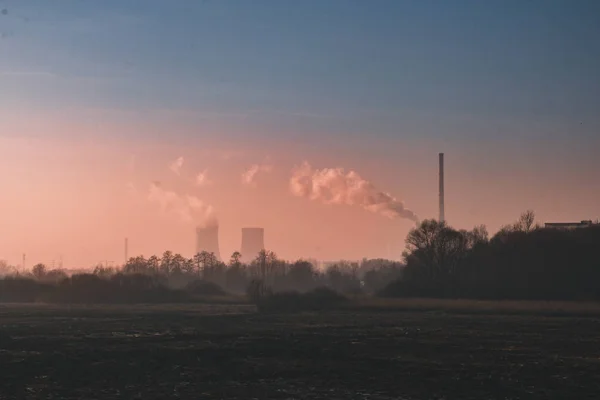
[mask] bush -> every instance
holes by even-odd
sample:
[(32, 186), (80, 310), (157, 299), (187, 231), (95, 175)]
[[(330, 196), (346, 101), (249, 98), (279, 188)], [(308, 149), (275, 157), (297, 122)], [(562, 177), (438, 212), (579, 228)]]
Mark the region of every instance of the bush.
[(155, 277), (142, 274), (117, 274), (107, 279), (91, 274), (80, 274), (64, 280), (58, 286), (48, 301), (63, 303), (103, 304), (132, 303), (159, 303), (188, 301), (188, 296), (183, 292), (169, 289), (162, 285)]
[(186, 285), (185, 290), (188, 293), (199, 296), (224, 296), (227, 294), (220, 286), (215, 283), (209, 281), (201, 280), (196, 280), (191, 282)]
[(251, 281), (246, 290), (246, 294), (249, 300), (253, 303), (258, 305), (260, 303), (266, 298), (272, 295), (272, 290), (266, 286), (264, 282), (256, 279)]
[(17, 277), (6, 277), (0, 281), (0, 302), (16, 302), (20, 303), (25, 302), (34, 302), (39, 300), (41, 296), (43, 296), (47, 293), (52, 290), (52, 286), (38, 282), (32, 279)]

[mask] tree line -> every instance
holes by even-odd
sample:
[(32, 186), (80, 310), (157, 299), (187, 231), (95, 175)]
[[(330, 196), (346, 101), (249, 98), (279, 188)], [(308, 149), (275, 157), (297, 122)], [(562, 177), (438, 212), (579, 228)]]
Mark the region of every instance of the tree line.
[(12, 295), (6, 294), (57, 288), (68, 295), (59, 299), (77, 298), (75, 287), (83, 287), (81, 293), (99, 293), (105, 290), (106, 294), (93, 297), (105, 301), (121, 296), (132, 301), (147, 299), (141, 292), (157, 294), (170, 301), (181, 297), (167, 290), (183, 291), (188, 293), (218, 295), (233, 294), (254, 296), (258, 293), (307, 292), (324, 287), (344, 295), (376, 295), (386, 297), (425, 297), (448, 298), (564, 300), (600, 300), (600, 225), (571, 230), (545, 229), (535, 222), (535, 213), (527, 210), (515, 223), (505, 226), (490, 238), (485, 226), (481, 225), (469, 230), (460, 230), (435, 220), (425, 220), (407, 234), (402, 262), (381, 259), (363, 260), (359, 262), (339, 261), (320, 270), (309, 260), (284, 261), (270, 250), (262, 250), (250, 263), (242, 263), (240, 252), (234, 252), (227, 263), (219, 261), (213, 253), (201, 252), (190, 258), (167, 251), (160, 256), (130, 258), (121, 268), (98, 266), (90, 273), (70, 276), (64, 271), (38, 264), (29, 272), (16, 272), (0, 262), (0, 275), (8, 276), (0, 284), (0, 301), (10, 301)]
[(121, 267), (97, 266), (89, 273), (70, 275), (59, 269), (48, 269), (44, 264), (37, 264), (28, 273), (0, 267), (0, 274), (5, 277), (0, 283), (0, 301), (113, 302), (145, 302), (188, 299), (197, 295), (245, 295), (258, 283), (273, 292), (306, 292), (319, 288), (327, 287), (336, 292), (347, 295), (365, 293), (376, 293), (392, 280), (400, 276), (403, 266), (400, 262), (381, 259), (363, 260), (359, 262), (338, 261), (319, 271), (313, 262), (306, 260), (286, 261), (281, 259), (272, 251), (262, 249), (250, 263), (242, 263), (240, 252), (233, 252), (228, 263), (219, 261), (213, 253), (203, 251), (190, 258), (166, 250), (161, 256), (142, 257), (132, 257)]
[(386, 296), (409, 297), (437, 297), (493, 299), (580, 300), (600, 300), (600, 225), (574, 229), (546, 229), (536, 223), (534, 211), (526, 211), (515, 223), (505, 226), (490, 239), (484, 225), (470, 230), (458, 230), (436, 220), (426, 220), (408, 233), (404, 255), (405, 267), (401, 278), (389, 284), (380, 294)]

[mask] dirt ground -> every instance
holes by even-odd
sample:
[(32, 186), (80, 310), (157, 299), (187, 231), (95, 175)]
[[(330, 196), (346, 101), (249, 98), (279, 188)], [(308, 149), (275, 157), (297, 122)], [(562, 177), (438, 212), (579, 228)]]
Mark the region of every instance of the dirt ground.
[(472, 314), (420, 311), (370, 311), (288, 315), (257, 315), (247, 306), (68, 307), (6, 306), (0, 306), (0, 399), (338, 399), (479, 399), (597, 399), (600, 393), (600, 318), (594, 317)]

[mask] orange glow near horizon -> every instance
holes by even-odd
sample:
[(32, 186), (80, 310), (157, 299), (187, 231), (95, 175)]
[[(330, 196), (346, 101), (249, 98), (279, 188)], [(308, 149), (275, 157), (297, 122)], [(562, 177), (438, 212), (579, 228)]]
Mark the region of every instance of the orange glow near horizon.
[[(593, 179), (594, 170), (581, 169), (551, 152), (510, 152), (512, 158), (509, 163), (499, 156), (496, 144), (486, 147), (452, 146), (442, 142), (392, 139), (371, 144), (367, 139), (344, 140), (334, 152), (330, 146), (241, 141), (221, 140), (217, 134), (206, 135), (189, 145), (137, 138), (132, 134), (150, 127), (113, 121), (100, 124), (39, 118), (27, 120), (5, 119), (0, 126), (3, 132), (26, 132), (30, 135), (0, 137), (2, 150), (0, 182), (3, 191), (0, 206), (3, 233), (0, 237), (0, 258), (18, 266), (25, 252), (28, 267), (38, 262), (49, 263), (62, 257), (65, 268), (89, 268), (101, 262), (123, 263), (123, 238), (129, 237), (129, 256), (160, 254), (167, 249), (191, 257), (195, 247), (195, 227), (173, 214), (164, 213), (146, 198), (151, 181), (160, 181), (165, 189), (184, 195), (192, 195), (213, 206), (220, 223), (221, 254), (225, 258), (240, 246), (242, 226), (264, 226), (266, 246), (284, 258), (349, 259), (380, 257), (400, 259), (405, 237), (413, 222), (402, 219), (392, 220), (356, 207), (327, 205), (290, 195), (288, 185), (292, 168), (306, 160), (319, 167), (342, 167), (355, 170), (382, 190), (400, 199), (422, 219), (437, 216), (437, 154), (443, 150), (446, 155), (446, 218), (450, 224), (459, 228), (469, 228), (477, 224), (486, 224), (491, 233), (516, 219), (522, 210), (535, 209), (540, 220), (566, 220), (592, 218), (599, 196), (599, 188), (584, 183)], [(241, 175), (249, 166), (267, 161), (274, 167), (257, 175), (255, 186), (242, 184)], [(167, 166), (180, 155), (186, 160), (179, 175), (174, 174)], [(203, 186), (195, 185), (196, 174), (205, 170), (212, 184)], [(100, 139), (101, 131), (111, 131), (111, 136)], [(203, 131), (197, 127), (187, 127), (191, 131)]]

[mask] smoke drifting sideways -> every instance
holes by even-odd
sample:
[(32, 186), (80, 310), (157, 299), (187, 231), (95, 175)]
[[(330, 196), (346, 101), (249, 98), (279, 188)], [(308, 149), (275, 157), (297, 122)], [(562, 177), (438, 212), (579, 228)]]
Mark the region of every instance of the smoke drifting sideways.
[(351, 170), (347, 172), (342, 168), (335, 168), (313, 169), (309, 163), (305, 161), (301, 166), (294, 169), (290, 181), (290, 190), (293, 195), (306, 198), (326, 204), (359, 206), (367, 210), (393, 219), (398, 218), (408, 219), (418, 224), (419, 220), (414, 212), (406, 208), (403, 203), (388, 193), (380, 191), (370, 182), (364, 179), (357, 173)]
[(181, 174), (181, 170), (183, 166), (184, 162), (184, 158), (183, 157), (179, 157), (169, 165), (169, 169), (176, 174), (179, 175)]
[(148, 198), (148, 200), (159, 205), (163, 212), (172, 214), (178, 216), (183, 222), (196, 225), (196, 227), (203, 228), (218, 226), (218, 222), (213, 207), (205, 203), (196, 197), (189, 195), (180, 195), (172, 191), (164, 190), (160, 182), (156, 181), (151, 183)]
[(244, 185), (252, 186), (256, 186), (256, 178), (258, 174), (262, 172), (266, 173), (270, 173), (273, 169), (272, 165), (268, 164), (254, 164), (242, 173), (241, 180)]
[(206, 168), (205, 170), (200, 172), (196, 175), (195, 184), (195, 185), (199, 187), (203, 187), (208, 186), (212, 184), (212, 182), (208, 177), (208, 171)]

